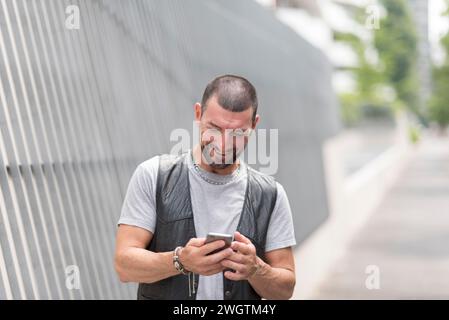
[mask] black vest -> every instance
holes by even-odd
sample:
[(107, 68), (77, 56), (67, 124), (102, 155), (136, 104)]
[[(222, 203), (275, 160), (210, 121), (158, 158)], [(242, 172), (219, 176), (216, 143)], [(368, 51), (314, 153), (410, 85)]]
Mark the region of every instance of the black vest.
[[(152, 240), (147, 249), (154, 252), (163, 252), (172, 251), (178, 246), (183, 246), (192, 238), (196, 237), (194, 218), (191, 205), (189, 177), (189, 171), (185, 159), (186, 153), (179, 156), (167, 155), (161, 155), (160, 159), (157, 182), (156, 201), (157, 222)], [(237, 230), (248, 238), (255, 245), (258, 257), (265, 260), (265, 246), (268, 227), (273, 209), (276, 202), (277, 190), (274, 179), (270, 176), (258, 172), (248, 167), (246, 194)], [(188, 276), (180, 274), (154, 283), (140, 283), (138, 290), (138, 299), (196, 300), (196, 293), (189, 296)], [(247, 281), (233, 281), (226, 279), (223, 275), (224, 287), (223, 295), (225, 300), (262, 299)], [(195, 274), (196, 290), (199, 282), (199, 275)]]

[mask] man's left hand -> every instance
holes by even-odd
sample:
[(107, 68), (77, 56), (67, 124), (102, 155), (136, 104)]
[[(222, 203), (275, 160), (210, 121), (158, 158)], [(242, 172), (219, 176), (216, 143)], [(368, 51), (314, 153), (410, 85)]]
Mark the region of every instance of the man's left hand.
[(250, 240), (237, 231), (234, 235), (234, 240), (231, 247), (235, 252), (221, 262), (222, 266), (236, 271), (234, 272), (230, 271), (226, 271), (224, 275), (227, 279), (236, 281), (243, 280), (247, 280), (251, 277), (258, 272), (262, 265), (262, 260), (257, 257), (256, 253), (256, 249)]

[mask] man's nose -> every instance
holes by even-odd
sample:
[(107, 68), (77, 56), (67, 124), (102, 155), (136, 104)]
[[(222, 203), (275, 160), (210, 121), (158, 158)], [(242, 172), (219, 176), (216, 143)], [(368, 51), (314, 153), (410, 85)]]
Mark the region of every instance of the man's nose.
[(232, 132), (228, 130), (225, 130), (224, 134), (222, 136), (222, 149), (225, 150), (232, 149), (234, 141), (234, 137), (231, 134)]

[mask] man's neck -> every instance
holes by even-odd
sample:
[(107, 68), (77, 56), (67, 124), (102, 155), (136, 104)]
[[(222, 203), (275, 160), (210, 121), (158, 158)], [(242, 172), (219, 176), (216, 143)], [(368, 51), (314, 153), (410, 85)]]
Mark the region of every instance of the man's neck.
[(194, 163), (198, 164), (201, 168), (208, 172), (209, 172), (221, 175), (227, 175), (231, 174), (237, 169), (240, 164), (240, 160), (238, 159), (237, 158), (236, 162), (227, 167), (222, 169), (216, 168), (214, 168), (207, 164), (207, 162), (204, 158), (202, 154), (200, 145), (198, 144), (193, 148), (192, 152), (193, 158)]

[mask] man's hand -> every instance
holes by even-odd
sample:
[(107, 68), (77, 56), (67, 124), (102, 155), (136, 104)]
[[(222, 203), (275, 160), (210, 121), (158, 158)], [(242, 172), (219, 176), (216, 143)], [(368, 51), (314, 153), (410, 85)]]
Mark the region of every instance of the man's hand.
[(207, 276), (222, 272), (225, 268), (221, 265), (221, 261), (233, 254), (233, 250), (229, 248), (220, 251), (214, 254), (207, 255), (217, 249), (222, 248), (225, 244), (224, 240), (214, 241), (204, 245), (206, 238), (191, 238), (185, 247), (180, 250), (179, 254), (179, 258), (185, 269), (194, 273)]
[(224, 274), (226, 278), (232, 280), (236, 281), (241, 280), (247, 280), (255, 274), (262, 267), (264, 263), (261, 259), (257, 257), (256, 253), (256, 249), (249, 239), (244, 236), (239, 232), (235, 232), (234, 239), (235, 240), (232, 244), (231, 247), (235, 252), (221, 262), (221, 265), (226, 268), (229, 268), (236, 271), (235, 272), (227, 271)]

